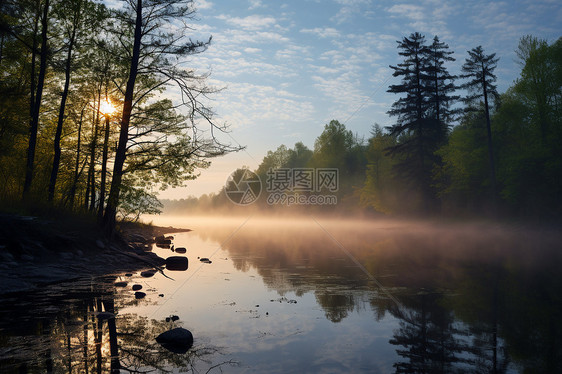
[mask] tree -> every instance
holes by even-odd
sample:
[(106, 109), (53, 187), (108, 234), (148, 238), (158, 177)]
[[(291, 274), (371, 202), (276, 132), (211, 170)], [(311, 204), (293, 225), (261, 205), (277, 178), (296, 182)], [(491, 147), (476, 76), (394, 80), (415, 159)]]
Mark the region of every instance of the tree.
[[(433, 196), (431, 189), (431, 178), (433, 166), (435, 159), (434, 153), (442, 139), (439, 135), (440, 123), (431, 120), (430, 113), (435, 104), (434, 89), (431, 85), (431, 66), (428, 57), (431, 51), (426, 44), (424, 36), (417, 32), (398, 41), (399, 55), (404, 56), (404, 61), (396, 66), (390, 66), (394, 71), (393, 76), (403, 78), (399, 85), (391, 85), (387, 91), (388, 92), (404, 95), (392, 104), (392, 109), (387, 113), (397, 118), (396, 124), (389, 127), (390, 134), (396, 137), (399, 141), (389, 150), (391, 154), (401, 154), (401, 161), (396, 165), (399, 176), (413, 194), (420, 192), (421, 208), (425, 211), (429, 211), (429, 203)], [(437, 69), (433, 68), (434, 75), (439, 75)]]
[(457, 88), (453, 81), (457, 78), (449, 73), (444, 62), (456, 61), (451, 55), (455, 52), (449, 51), (449, 45), (439, 41), (439, 37), (435, 36), (433, 42), (428, 49), (428, 77), (430, 81), (429, 89), (430, 93), (431, 117), (437, 122), (431, 127), (437, 130), (436, 137), (441, 138), (441, 145), (446, 139), (450, 124), (454, 119), (454, 115), (458, 112), (450, 107), (461, 97), (457, 95), (453, 95)]
[(481, 211), (482, 207), (480, 204), (490, 187), (489, 175), (486, 165), (487, 153), (485, 128), (486, 122), (484, 109), (467, 112), (462, 118), (459, 125), (455, 126), (450, 135), (447, 144), (437, 151), (438, 156), (442, 159), (442, 163), (435, 174), (435, 183), (438, 189), (438, 193), (447, 211), (457, 214), (461, 212), (472, 212)]
[(464, 99), (468, 104), (472, 103), (483, 98), (486, 121), (489, 167), (493, 202), (496, 202), (497, 192), (497, 187), (492, 135), (489, 104), (489, 99), (498, 97), (496, 82), (497, 78), (493, 73), (500, 58), (495, 58), (495, 53), (488, 55), (484, 54), (483, 46), (479, 46), (468, 51), (469, 55), (462, 67), (463, 74), (460, 77), (471, 79), (460, 87), (468, 90), (471, 93)]
[(296, 142), (293, 149), (289, 149), (289, 157), (286, 163), (286, 166), (292, 168), (303, 168), (307, 166), (313, 154), (313, 152), (301, 142)]
[(58, 23), (58, 27), (63, 35), (63, 42), (66, 48), (66, 56), (64, 64), (64, 80), (54, 141), (54, 153), (51, 174), (48, 189), (48, 200), (52, 201), (54, 197), (61, 156), (61, 148), (60, 144), (65, 116), (66, 105), (70, 87), (71, 75), (74, 69), (75, 51), (76, 45), (80, 43), (82, 38), (86, 37), (87, 33), (94, 33), (102, 16), (103, 7), (97, 5), (86, 0), (72, 0), (58, 3), (54, 10)]
[(387, 150), (396, 144), (396, 138), (385, 132), (377, 123), (372, 129), (368, 147), (366, 151), (367, 165), (365, 182), (361, 190), (360, 200), (361, 206), (371, 208), (378, 212), (387, 214), (392, 213), (398, 208), (399, 194), (399, 190), (393, 175), (393, 169), (397, 161), (388, 154)]
[(546, 40), (527, 35), (520, 39), (520, 43), (516, 52), (522, 67), (521, 75), (515, 86), (516, 91), (521, 94), (530, 107), (534, 126), (538, 129), (541, 144), (547, 147), (553, 146), (552, 142), (557, 142), (556, 136), (557, 120), (559, 121), (560, 107), (562, 96), (559, 89), (562, 85), (562, 67), (558, 60), (562, 55), (562, 38), (549, 46)]
[(323, 132), (315, 139), (313, 155), (310, 161), (310, 166), (317, 168), (334, 168), (338, 170), (339, 178), (338, 194), (341, 198), (346, 195), (351, 196), (354, 187), (358, 187), (363, 184), (366, 165), (366, 160), (364, 156), (365, 146), (363, 140), (354, 135), (352, 131), (347, 129), (345, 125), (336, 120), (332, 120), (330, 123), (325, 125)]
[[(205, 76), (196, 75), (194, 71), (180, 68), (175, 62), (182, 58), (202, 52), (207, 48), (211, 40), (202, 42), (189, 39), (185, 36), (189, 30), (184, 22), (194, 17), (193, 0), (125, 0), (126, 8), (116, 12), (116, 17), (119, 21), (118, 26), (113, 32), (117, 39), (125, 48), (124, 56), (129, 63), (129, 71), (124, 96), (123, 108), (118, 141), (114, 162), (111, 187), (104, 215), (103, 224), (107, 232), (111, 233), (115, 224), (115, 219), (124, 172), (124, 167), (128, 153), (133, 152), (130, 142), (130, 129), (137, 104), (150, 94), (173, 83), (180, 90), (184, 107), (187, 111), (191, 126), (184, 130), (191, 130), (191, 137), (178, 137), (180, 142), (174, 143), (168, 140), (168, 155), (175, 155), (174, 160), (195, 156), (206, 157), (214, 157), (229, 151), (240, 150), (219, 142), (214, 136), (214, 130), (226, 131), (225, 127), (217, 126), (212, 119), (212, 112), (200, 102), (200, 98), (215, 91), (203, 84)], [(210, 125), (212, 137), (210, 141), (202, 140), (197, 131), (196, 122), (201, 119)], [(144, 86), (142, 91), (135, 90), (137, 79), (147, 80), (154, 84)], [(183, 29), (167, 32), (167, 25), (172, 23)], [(169, 162), (165, 162), (164, 166), (174, 166)], [(141, 149), (148, 143), (141, 143)], [(188, 151), (183, 151), (187, 145)]]
[[(34, 84), (35, 78), (34, 74), (36, 45), (36, 36), (33, 37), (32, 64), (32, 72), (31, 77), (32, 83), (31, 88), (30, 113), (29, 137), (26, 164), (26, 168), (25, 179), (23, 187), (23, 197), (26, 198), (30, 190), (33, 178), (35, 154), (36, 149), (40, 110), (47, 66), (47, 58), (49, 54), (48, 35), (50, 0), (44, 0), (44, 2), (38, 1), (38, 3), (42, 3), (42, 7), (38, 5), (37, 12), (42, 11), (40, 16), (41, 26), (41, 47), (39, 51), (40, 60), (39, 73), (37, 79), (36, 91), (34, 92), (35, 85)], [(36, 21), (40, 17), (36, 15)]]

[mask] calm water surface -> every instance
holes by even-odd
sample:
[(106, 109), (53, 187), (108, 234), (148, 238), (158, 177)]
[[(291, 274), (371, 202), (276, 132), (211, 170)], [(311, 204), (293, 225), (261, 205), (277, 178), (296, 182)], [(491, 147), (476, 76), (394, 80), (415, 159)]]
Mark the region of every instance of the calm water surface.
[[(185, 271), (165, 271), (148, 278), (133, 274), (76, 282), (72, 287), (59, 285), (31, 294), (3, 298), (0, 331), (0, 362), (3, 372), (104, 372), (121, 365), (121, 372), (155, 372), (302, 373), (392, 373), (397, 372), (478, 373), (562, 372), (562, 287), (560, 239), (554, 230), (491, 227), (487, 225), (467, 225), (380, 221), (333, 221), (310, 217), (298, 219), (266, 219), (262, 217), (233, 217), (229, 219), (155, 216), (155, 225), (193, 228), (193, 232), (174, 234), (173, 246), (186, 248), (186, 254), (173, 253), (170, 249), (154, 247), (154, 251), (164, 258), (173, 255), (188, 256), (189, 268)], [(175, 327), (189, 328), (195, 338), (194, 346), (185, 356), (169, 352), (153, 340), (159, 333)], [(137, 300), (131, 287), (139, 283), (147, 297)], [(116, 319), (105, 319), (101, 311), (116, 312)], [(115, 287), (117, 281), (127, 281), (126, 287)], [(199, 261), (203, 256), (213, 261), (209, 264)], [(180, 317), (175, 321), (165, 321), (170, 316)]]

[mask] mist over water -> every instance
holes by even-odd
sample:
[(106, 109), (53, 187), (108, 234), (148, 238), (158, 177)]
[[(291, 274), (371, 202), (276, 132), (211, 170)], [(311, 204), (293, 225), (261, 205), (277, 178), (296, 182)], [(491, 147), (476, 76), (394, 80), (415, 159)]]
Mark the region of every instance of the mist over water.
[[(69, 367), (88, 367), (89, 372), (110, 368), (110, 331), (118, 341), (120, 366), (140, 371), (162, 369), (172, 372), (282, 373), (352, 373), (434, 372), (439, 373), (484, 372), (508, 373), (561, 371), (562, 348), (558, 343), (562, 337), (562, 288), (560, 234), (555, 230), (483, 223), (450, 223), (422, 221), (339, 219), (309, 215), (287, 217), (247, 216), (163, 216), (143, 217), (157, 225), (194, 230), (173, 234), (173, 247), (164, 245), (150, 248), (161, 257), (186, 256), (190, 264), (185, 271), (173, 271), (172, 267), (154, 275), (118, 274), (106, 280), (93, 280), (61, 295), (55, 285), (26, 298), (4, 300), (8, 313), (20, 316), (22, 323), (1, 326), (11, 345), (30, 368), (43, 368), (46, 356), (61, 373)], [(191, 330), (195, 345), (184, 355), (168, 352), (153, 339), (159, 334), (176, 326)], [(99, 312), (115, 310), (115, 330), (109, 330), (98, 316)], [(41, 335), (30, 340), (28, 322), (39, 318), (43, 327)], [(138, 298), (132, 286), (141, 286), (144, 297)], [(19, 367), (11, 362), (1, 361), (3, 367)]]
[[(257, 215), (222, 217), (204, 216), (163, 216), (152, 220), (157, 225), (194, 229), (180, 238), (197, 237), (209, 246), (206, 256), (228, 259), (233, 268), (229, 271), (262, 284), (256, 290), (243, 281), (225, 283), (221, 295), (234, 304), (252, 294), (250, 305), (256, 302), (255, 317), (276, 319), (276, 327), (263, 326), (247, 336), (254, 348), (240, 349), (227, 338), (219, 340), (237, 357), (243, 357), (247, 369), (259, 367), (266, 371), (296, 370), (306, 372), (325, 372), (424, 370), (439, 372), (475, 371), (520, 372), (527, 368), (559, 369), (560, 348), (552, 345), (552, 337), (562, 337), (562, 330), (558, 324), (562, 283), (558, 269), (562, 263), (559, 234), (553, 230), (482, 223), (445, 223), (416, 221), (332, 219), (312, 216), (270, 217)], [(284, 299), (295, 301), (295, 310), (272, 310), (264, 317), (263, 303)], [(261, 332), (272, 349), (259, 349)], [(255, 328), (237, 320), (232, 324), (246, 327), (251, 331)], [(222, 319), (231, 312), (225, 309), (217, 319)], [(300, 350), (307, 345), (306, 354)]]

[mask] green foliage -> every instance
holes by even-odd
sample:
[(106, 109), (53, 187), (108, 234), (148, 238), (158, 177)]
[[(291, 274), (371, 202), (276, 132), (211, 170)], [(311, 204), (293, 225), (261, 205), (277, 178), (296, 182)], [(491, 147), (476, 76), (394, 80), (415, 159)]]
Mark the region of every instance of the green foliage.
[(142, 214), (159, 214), (162, 212), (163, 204), (159, 201), (155, 195), (143, 189), (124, 185), (123, 188), (118, 212), (124, 220), (130, 220), (136, 223)]
[(399, 196), (397, 193), (397, 182), (394, 175), (393, 169), (396, 165), (396, 159), (392, 157), (388, 154), (388, 149), (392, 147), (396, 144), (396, 139), (389, 134), (385, 133), (379, 125), (374, 125), (372, 132), (372, 136), (369, 140), (369, 145), (366, 151), (367, 164), (366, 177), (364, 185), (360, 193), (360, 202), (362, 206), (371, 208), (378, 212), (389, 214), (395, 212), (398, 204)]
[(435, 168), (435, 182), (441, 198), (446, 204), (446, 208), (454, 208), (471, 211), (479, 201), (481, 201), (490, 182), (488, 178), (485, 118), (484, 112), (480, 110), (467, 113), (462, 120), (460, 125), (456, 126), (450, 134), (448, 143), (436, 153), (442, 158), (442, 166)]

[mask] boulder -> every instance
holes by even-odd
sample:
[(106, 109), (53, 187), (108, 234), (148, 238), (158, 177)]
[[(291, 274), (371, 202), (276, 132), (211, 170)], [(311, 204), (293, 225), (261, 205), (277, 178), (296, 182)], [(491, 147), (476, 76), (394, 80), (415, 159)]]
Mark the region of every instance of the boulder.
[(168, 244), (168, 245), (172, 243), (172, 241), (173, 237), (165, 237), (163, 235), (155, 237), (155, 240), (156, 244)]
[(157, 271), (158, 270), (150, 269), (152, 270), (148, 270), (141, 272), (140, 276), (147, 278), (154, 276), (154, 275)]
[(188, 269), (188, 258), (183, 256), (171, 256), (167, 258), (166, 259), (166, 269), (172, 271), (184, 271)]
[(161, 346), (170, 351), (174, 353), (183, 354), (187, 352), (191, 348), (193, 344), (193, 337), (192, 333), (188, 330), (183, 328), (174, 328), (174, 329), (166, 331), (155, 338), (155, 339)]
[(135, 298), (138, 299), (143, 299), (146, 295), (147, 294), (141, 291), (137, 291), (136, 293), (135, 291)]

